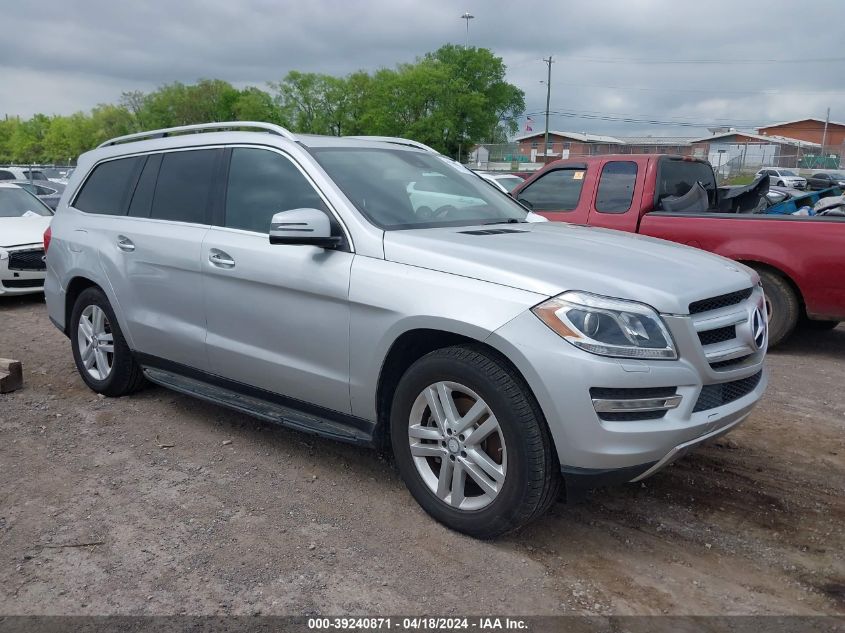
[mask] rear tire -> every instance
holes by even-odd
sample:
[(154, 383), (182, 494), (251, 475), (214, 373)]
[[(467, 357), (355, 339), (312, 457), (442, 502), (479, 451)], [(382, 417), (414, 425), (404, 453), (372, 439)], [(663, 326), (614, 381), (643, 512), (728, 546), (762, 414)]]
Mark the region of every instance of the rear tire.
[[(480, 538), (491, 538), (521, 527), (544, 513), (559, 496), (561, 482), (560, 467), (544, 417), (527, 386), (519, 375), (489, 351), (476, 346), (456, 346), (433, 351), (415, 362), (402, 376), (394, 394), (390, 418), (392, 447), (400, 474), (417, 502), (435, 519), (452, 529)], [(474, 434), (483, 440), (473, 441)]]
[(779, 344), (792, 333), (798, 322), (801, 312), (801, 307), (797, 295), (788, 282), (781, 276), (768, 270), (758, 270), (766, 297), (766, 304), (769, 321), (769, 347), (773, 347)]
[(74, 305), (68, 327), (74, 359), (78, 371), (84, 382), (94, 391), (110, 397), (116, 397), (130, 394), (142, 388), (146, 382), (141, 369), (126, 342), (106, 295), (99, 288), (91, 287), (80, 293)]

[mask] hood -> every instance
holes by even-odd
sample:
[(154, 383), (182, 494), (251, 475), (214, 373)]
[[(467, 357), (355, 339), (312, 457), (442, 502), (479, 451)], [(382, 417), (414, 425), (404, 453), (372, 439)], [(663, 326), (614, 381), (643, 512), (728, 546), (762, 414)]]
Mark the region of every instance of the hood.
[(6, 247), (30, 244), (39, 244), (43, 242), (43, 234), (50, 224), (52, 216), (33, 216), (29, 217), (20, 217), (6, 218), (0, 217), (0, 247)]
[(384, 238), (385, 258), (390, 261), (445, 272), (517, 288), (550, 297), (569, 290), (577, 290), (647, 303), (662, 313), (687, 314), (690, 302), (748, 288), (757, 281), (756, 273), (742, 265), (704, 251), (658, 239), (616, 231), (554, 222), (387, 231)]

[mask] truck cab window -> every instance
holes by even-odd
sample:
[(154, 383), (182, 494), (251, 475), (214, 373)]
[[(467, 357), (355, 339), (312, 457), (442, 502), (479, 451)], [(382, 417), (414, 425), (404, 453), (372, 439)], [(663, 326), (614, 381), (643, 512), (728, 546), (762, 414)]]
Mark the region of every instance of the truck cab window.
[(534, 211), (571, 211), (577, 207), (583, 186), (585, 172), (585, 168), (568, 168), (551, 171), (537, 179), (519, 193), (519, 200), (528, 203)]
[(624, 213), (630, 209), (633, 199), (637, 175), (637, 164), (629, 161), (614, 161), (608, 163), (603, 167), (597, 191), (595, 206), (596, 210), (603, 213)]

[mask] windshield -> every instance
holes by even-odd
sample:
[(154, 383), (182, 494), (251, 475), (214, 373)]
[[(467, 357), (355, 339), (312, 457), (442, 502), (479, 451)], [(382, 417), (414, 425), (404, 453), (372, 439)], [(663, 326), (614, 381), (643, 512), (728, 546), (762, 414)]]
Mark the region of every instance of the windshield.
[(794, 172), (789, 170), (779, 170), (779, 174), (782, 176), (790, 177), (794, 177), (798, 175)]
[(500, 191), (492, 187), (466, 168), (443, 156), (423, 152), (398, 149), (364, 148), (317, 148), (312, 151), (317, 160), (357, 208), (374, 224), (386, 230), (470, 225), (525, 221), (527, 211)]
[(523, 179), (516, 176), (501, 176), (496, 178), (497, 181), (510, 193), (514, 188), (525, 181)]
[(49, 216), (53, 215), (51, 210), (33, 195), (20, 188), (2, 187), (0, 190), (0, 218), (39, 216)]

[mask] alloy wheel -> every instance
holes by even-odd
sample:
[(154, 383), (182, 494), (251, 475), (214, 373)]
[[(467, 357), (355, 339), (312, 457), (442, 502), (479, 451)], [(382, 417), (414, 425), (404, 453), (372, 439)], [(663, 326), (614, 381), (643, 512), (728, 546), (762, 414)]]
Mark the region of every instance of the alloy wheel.
[(114, 347), (113, 336), (110, 323), (103, 309), (96, 305), (89, 305), (82, 312), (79, 319), (77, 331), (77, 343), (81, 361), (88, 374), (93, 378), (101, 381), (107, 379), (111, 372), (114, 359)]
[(426, 486), (444, 503), (459, 510), (479, 510), (493, 502), (501, 490), (506, 477), (507, 453), (503, 434), (496, 416), (484, 400), (468, 387), (452, 381), (441, 381), (428, 386), (417, 397), (411, 409), (408, 430), (408, 438), (413, 461)]

